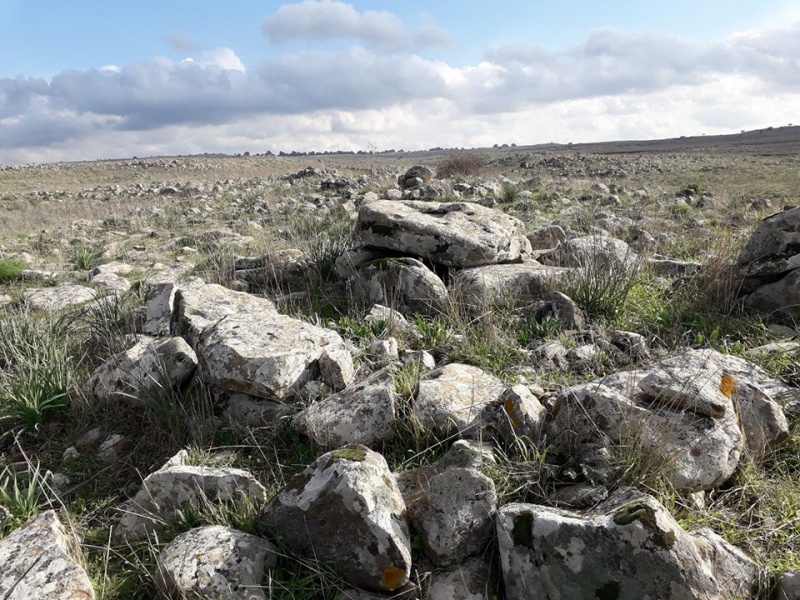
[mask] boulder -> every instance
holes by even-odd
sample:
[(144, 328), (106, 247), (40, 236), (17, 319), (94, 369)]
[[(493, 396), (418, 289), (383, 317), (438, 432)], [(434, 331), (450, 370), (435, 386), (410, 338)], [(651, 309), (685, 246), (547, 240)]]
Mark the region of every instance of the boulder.
[(92, 373), (89, 384), (93, 394), (102, 399), (122, 398), (133, 399), (149, 394), (157, 393), (161, 390), (178, 389), (191, 379), (197, 366), (197, 357), (191, 347), (180, 336), (166, 339), (144, 338), (128, 350), (112, 356)]
[(662, 467), (666, 476), (676, 488), (690, 491), (715, 488), (731, 476), (745, 450), (756, 459), (788, 438), (788, 426), (780, 404), (797, 393), (745, 360), (711, 351), (692, 350), (656, 364), (648, 369), (615, 373), (597, 381), (572, 387), (558, 396), (554, 409), (556, 430), (577, 432), (578, 437), (593, 444), (603, 440), (633, 448), (653, 462), (652, 468)]
[(515, 218), (495, 210), (468, 203), (449, 203), (402, 201), (378, 201), (363, 206), (359, 211), (354, 236), (362, 245), (396, 251), (427, 259), (434, 263), (460, 268), (518, 260), (525, 254), (530, 252), (530, 244), (524, 236), (524, 224)]
[(425, 553), (437, 567), (459, 564), (467, 557), (481, 553), (492, 538), (494, 517), (496, 511), (497, 497), (493, 481), (475, 469), (454, 467), (445, 469), (429, 477), (418, 478), (417, 485), (412, 492), (404, 496), (412, 529), (421, 537)]
[(32, 288), (23, 291), (22, 297), (26, 305), (34, 310), (49, 311), (53, 312), (72, 308), (86, 303), (97, 298), (97, 292), (90, 288), (79, 285), (64, 285), (56, 287)]
[(540, 441), (545, 429), (547, 411), (527, 386), (518, 384), (506, 389), (499, 397), (494, 412), (496, 413), (493, 418), (496, 422), (502, 440), (509, 446), (522, 438), (535, 444)]
[(796, 321), (800, 315), (800, 268), (790, 272), (776, 281), (762, 284), (751, 293), (745, 296), (745, 304), (748, 309), (766, 314), (776, 321), (782, 321), (790, 324)]
[(505, 388), (500, 380), (477, 367), (456, 363), (452, 363), (424, 375), (420, 380), (418, 393), (412, 407), (412, 414), (422, 424), (427, 427), (434, 427), (447, 431), (455, 429), (461, 432), (470, 432), (480, 425), (485, 408), (496, 401)]
[(433, 171), (427, 167), (419, 165), (417, 165), (410, 168), (404, 173), (398, 177), (398, 184), (401, 189), (411, 189), (419, 186), (423, 184), (427, 184), (431, 182), (433, 178)]
[(761, 222), (749, 239), (738, 259), (737, 263), (742, 275), (746, 277), (756, 277), (761, 278), (778, 276), (800, 267), (800, 206), (767, 217)]
[(539, 228), (526, 234), (526, 236), (531, 244), (533, 250), (538, 250), (553, 249), (561, 243), (567, 241), (567, 235), (562, 227), (553, 224)]
[(594, 269), (610, 269), (626, 271), (635, 267), (638, 263), (640, 257), (623, 241), (615, 238), (599, 235), (591, 235), (564, 241), (550, 252), (540, 255), (538, 260), (545, 264), (563, 267)]
[(390, 437), (397, 415), (397, 395), (394, 388), (391, 369), (385, 367), (358, 384), (313, 403), (296, 415), (293, 421), (294, 426), (302, 433), (308, 436), (318, 445), (323, 448), (333, 448), (353, 443), (371, 446)]
[(388, 592), (402, 587), (408, 582), (411, 568), (411, 551), (405, 504), (384, 458), (379, 454), (359, 445), (349, 445), (321, 456), (294, 478), (269, 503), (257, 521), (258, 530), (279, 534), (291, 551), (318, 560), (331, 562), (346, 581), (367, 591)]
[(277, 561), (276, 548), (268, 540), (227, 527), (214, 525), (195, 528), (177, 536), (159, 553), (154, 579), (157, 588), (167, 597), (193, 598), (215, 600), (262, 600), (267, 599), (262, 587), (269, 570), (275, 567)]
[(495, 597), (491, 565), (482, 557), (468, 559), (451, 569), (435, 571), (432, 575), (428, 592), (427, 600), (484, 600)]
[(543, 265), (532, 261), (520, 264), (490, 265), (463, 269), (453, 275), (451, 285), (455, 298), (468, 305), (479, 307), (494, 302), (524, 303), (547, 298), (553, 288), (558, 286), (565, 276), (573, 270)]
[(249, 472), (239, 469), (185, 465), (187, 451), (181, 451), (167, 462), (163, 467), (147, 476), (135, 496), (121, 507), (119, 521), (114, 533), (114, 539), (119, 542), (138, 540), (146, 536), (157, 528), (160, 523), (176, 521), (181, 513), (192, 507), (200, 510), (209, 503), (220, 502), (243, 502), (262, 503), (266, 501), (267, 491)]
[(377, 304), (394, 306), (402, 313), (436, 314), (445, 307), (448, 295), (447, 289), (441, 279), (421, 262), (412, 258), (387, 258), (371, 262), (359, 268), (356, 273), (347, 280), (348, 290), (354, 302), (369, 305)]
[(683, 530), (664, 507), (653, 498), (624, 488), (592, 510), (582, 514), (539, 505), (515, 503), (500, 507), (496, 521), (500, 559), (507, 597), (519, 600), (609, 598), (636, 600), (644, 598), (721, 600), (738, 597), (752, 597), (760, 575), (754, 562), (726, 545), (716, 545), (711, 549), (707, 536), (696, 537)]
[(13, 531), (6, 537), (0, 540), (0, 597), (4, 600), (27, 600), (36, 599), (59, 600), (92, 600), (96, 597), (90, 579), (80, 563), (77, 542), (64, 528), (55, 511), (49, 510), (31, 518), (21, 527)]

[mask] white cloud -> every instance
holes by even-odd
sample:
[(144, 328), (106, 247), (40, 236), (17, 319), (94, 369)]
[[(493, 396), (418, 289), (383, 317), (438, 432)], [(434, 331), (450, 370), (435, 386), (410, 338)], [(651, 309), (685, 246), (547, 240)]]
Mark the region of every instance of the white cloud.
[(283, 5), (273, 14), (266, 18), (262, 24), (262, 31), (274, 45), (292, 42), (315, 42), (339, 39), (352, 39), (373, 49), (392, 50), (417, 49), (448, 44), (450, 40), (449, 33), (430, 23), (417, 30), (407, 28), (399, 17), (387, 11), (366, 11), (359, 13), (351, 4), (330, 0), (306, 0), (300, 3)]
[[(512, 44), (489, 51), (481, 62), (461, 67), (413, 54), (371, 50), (369, 44), (326, 50), (287, 51), (247, 68), (230, 47), (203, 51), (178, 64), (165, 58), (114, 68), (65, 71), (52, 78), (0, 78), (0, 161), (17, 162), (37, 156), (71, 159), (173, 152), (357, 149), (372, 147), (418, 149), (434, 146), (467, 146), (500, 143), (574, 142), (616, 138), (670, 137), (698, 133), (722, 133), (797, 121), (800, 106), (800, 26), (779, 29), (736, 33), (722, 42), (702, 44), (654, 32), (595, 31), (582, 43), (557, 52), (532, 44)], [(286, 7), (305, 10), (323, 5), (335, 15), (351, 15), (352, 7), (336, 2), (306, 2)], [(353, 37), (363, 29), (367, 13), (356, 13), (348, 32)], [(375, 32), (394, 21), (380, 11), (369, 22)], [(316, 20), (301, 31), (314, 31)]]

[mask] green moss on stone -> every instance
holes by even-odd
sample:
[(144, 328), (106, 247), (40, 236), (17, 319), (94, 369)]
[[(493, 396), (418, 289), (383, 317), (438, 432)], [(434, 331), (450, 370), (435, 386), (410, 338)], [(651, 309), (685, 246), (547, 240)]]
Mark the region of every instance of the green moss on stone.
[(359, 448), (341, 448), (343, 449), (338, 449), (331, 452), (331, 456), (337, 459), (343, 459), (358, 462), (363, 462), (367, 456), (367, 451)]
[(639, 501), (634, 501), (618, 509), (613, 515), (613, 519), (616, 524), (623, 526), (631, 524), (635, 521), (639, 521), (644, 529), (648, 532), (653, 543), (662, 548), (668, 550), (673, 546), (676, 540), (676, 535), (673, 530), (663, 531), (657, 524), (655, 510), (645, 502)]

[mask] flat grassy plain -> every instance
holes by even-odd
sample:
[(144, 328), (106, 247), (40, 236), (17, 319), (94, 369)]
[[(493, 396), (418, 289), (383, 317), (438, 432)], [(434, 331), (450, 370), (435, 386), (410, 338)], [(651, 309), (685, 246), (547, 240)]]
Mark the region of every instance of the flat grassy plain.
[[(465, 152), (474, 158), (468, 171), (433, 180), (445, 200), (454, 200), (457, 184), (482, 185), (497, 208), (522, 219), (529, 231), (555, 223), (581, 233), (604, 231), (628, 242), (642, 254), (696, 262), (700, 267), (692, 276), (668, 277), (641, 266), (623, 288), (604, 288), (582, 299), (595, 335), (614, 329), (636, 332), (647, 338), (654, 360), (692, 348), (710, 348), (747, 358), (794, 385), (800, 385), (800, 354), (795, 349), (766, 354), (754, 350), (765, 343), (795, 340), (798, 330), (743, 311), (738, 294), (735, 259), (761, 218), (800, 202), (800, 128), (781, 128), (752, 135), (633, 143), (361, 155), (160, 157), (0, 168), (0, 336), (0, 503), (10, 515), (0, 525), (2, 536), (45, 507), (55, 507), (81, 539), (84, 559), (100, 599), (155, 598), (151, 577), (158, 550), (177, 533), (202, 523), (228, 524), (249, 531), (258, 506), (226, 506), (194, 512), (140, 545), (115, 547), (108, 538), (116, 506), (138, 490), (142, 479), (183, 448), (194, 463), (247, 468), (273, 493), (320, 452), (309, 441), (282, 422), (254, 429), (226, 419), (200, 380), (180, 394), (169, 390), (141, 405), (98, 403), (85, 389), (89, 374), (113, 354), (127, 347), (126, 335), (137, 332), (154, 264), (191, 264), (190, 272), (210, 281), (233, 286), (233, 259), (288, 248), (301, 249), (310, 260), (306, 281), (290, 289), (259, 288), (250, 291), (275, 299), (297, 291), (280, 309), (317, 324), (333, 327), (352, 342), (362, 375), (373, 367), (359, 352), (376, 339), (397, 336), (403, 348), (431, 350), (441, 361), (473, 363), (511, 383), (533, 381), (550, 398), (566, 387), (626, 368), (604, 355), (579, 370), (555, 369), (538, 362), (530, 347), (557, 339), (569, 349), (581, 343), (581, 333), (567, 332), (556, 323), (537, 322), (525, 306), (494, 306), (479, 318), (468, 315), (455, 302), (438, 316), (409, 316), (417, 330), (404, 332), (364, 322), (367, 307), (349, 305), (344, 287), (331, 272), (334, 259), (349, 247), (358, 197), (396, 187), (397, 176), (416, 163), (437, 169)], [(744, 550), (773, 576), (800, 564), (800, 417), (789, 413), (792, 437), (780, 450), (759, 464), (745, 462), (725, 485), (700, 497), (685, 497), (665, 484), (658, 465), (632, 447), (617, 449), (618, 485), (634, 485), (658, 497), (688, 529), (707, 525)], [(559, 449), (521, 446), (502, 456), (491, 472), (504, 503), (515, 500), (547, 503), (552, 492), (575, 481), (567, 456)], [(25, 289), (67, 283), (90, 285), (88, 270), (112, 260), (130, 264), (131, 290), (111, 301), (56, 314), (35, 313), (20, 300)], [(332, 598), (343, 585), (327, 567), (285, 553), (269, 598)], [(410, 427), (400, 427), (381, 450), (395, 471), (433, 462), (455, 441)], [(70, 458), (63, 453), (94, 428), (103, 436), (120, 433), (129, 441), (116, 461), (108, 462), (89, 450)], [(413, 401), (420, 370), (403, 367), (394, 382), (407, 404)], [(351, 196), (320, 189), (322, 180), (344, 178)], [(289, 181), (287, 177), (309, 167), (318, 173)]]

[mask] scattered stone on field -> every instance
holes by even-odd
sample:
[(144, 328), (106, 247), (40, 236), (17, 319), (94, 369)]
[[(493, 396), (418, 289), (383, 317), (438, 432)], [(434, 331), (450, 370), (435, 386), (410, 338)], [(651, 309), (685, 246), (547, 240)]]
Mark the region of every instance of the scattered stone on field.
[(638, 255), (624, 242), (618, 239), (601, 235), (590, 235), (568, 240), (562, 243), (549, 253), (540, 255), (538, 260), (544, 264), (563, 267), (594, 269), (611, 269), (619, 271), (627, 271), (635, 268), (639, 260)]
[(600, 432), (613, 443), (638, 446), (640, 452), (652, 453), (653, 465), (664, 469), (664, 476), (678, 489), (692, 491), (716, 487), (730, 477), (737, 465), (742, 452), (746, 450), (756, 459), (785, 440), (789, 429), (780, 405), (795, 396), (789, 387), (745, 360), (711, 351), (693, 350), (658, 363), (648, 369), (615, 373), (597, 381), (572, 387), (558, 395), (554, 412), (557, 428), (574, 432), (584, 440), (595, 440)]
[(296, 415), (293, 421), (294, 426), (302, 433), (310, 437), (318, 446), (328, 449), (353, 443), (371, 446), (390, 437), (397, 417), (397, 396), (392, 378), (392, 369), (387, 367), (378, 371), (360, 383), (313, 403)]
[(295, 249), (285, 249), (254, 257), (245, 257), (237, 258), (234, 263), (234, 276), (250, 284), (262, 286), (278, 287), (282, 289), (289, 289), (293, 286), (299, 285), (306, 281), (309, 266), (303, 257), (303, 252)]
[(347, 280), (352, 277), (356, 276), (361, 268), (373, 262), (389, 258), (396, 258), (402, 256), (398, 253), (372, 248), (355, 248), (346, 250), (336, 259), (334, 269), (338, 277), (343, 280)]
[(392, 336), (384, 340), (376, 340), (369, 344), (365, 351), (366, 356), (371, 360), (381, 365), (383, 365), (399, 360), (399, 347), (397, 339)]
[(492, 597), (494, 589), (491, 566), (483, 557), (468, 558), (468, 559), (451, 569), (437, 571), (432, 574), (427, 599), (432, 600), (485, 600)]
[(161, 393), (167, 390), (175, 390), (186, 384), (193, 376), (198, 363), (197, 357), (191, 347), (180, 336), (164, 339), (144, 338), (128, 350), (112, 356), (92, 373), (89, 383), (90, 389), (96, 397), (107, 400), (117, 398), (135, 400), (147, 395)]
[(647, 259), (646, 263), (649, 270), (656, 276), (673, 277), (686, 277), (694, 274), (703, 266), (699, 263), (690, 261), (682, 261), (673, 259), (652, 257)]
[(586, 319), (582, 311), (570, 297), (558, 291), (551, 292), (551, 294), (544, 309), (539, 311), (537, 316), (540, 320), (544, 318), (550, 317), (559, 321), (563, 329), (581, 331), (586, 329)]
[(421, 262), (412, 258), (389, 258), (374, 261), (358, 269), (356, 274), (347, 280), (348, 290), (354, 302), (367, 305), (378, 304), (395, 306), (401, 312), (432, 314), (439, 312), (446, 305), (448, 294), (447, 289), (441, 279)]
[(371, 323), (384, 323), (389, 333), (395, 329), (403, 332), (414, 333), (418, 332), (416, 325), (410, 323), (403, 314), (396, 310), (379, 304), (373, 305), (366, 317), (364, 322)]
[(496, 422), (501, 439), (508, 445), (512, 444), (516, 441), (522, 439), (528, 440), (535, 444), (539, 442), (544, 431), (546, 414), (546, 410), (527, 386), (518, 384), (506, 389), (497, 400), (496, 406), (491, 406), (488, 410), (495, 414), (486, 417)]
[(135, 268), (132, 264), (117, 261), (113, 261), (96, 267), (90, 270), (89, 275), (91, 279), (100, 275), (111, 274), (119, 276), (124, 276), (129, 274), (135, 270)]
[(130, 437), (120, 434), (110, 434), (100, 445), (97, 452), (97, 458), (102, 461), (108, 463), (113, 463), (120, 460), (122, 454), (128, 452), (133, 445), (133, 441)]
[(743, 276), (747, 277), (766, 278), (785, 274), (800, 267), (800, 206), (767, 217), (763, 219), (748, 241), (738, 259), (738, 265)]
[(519, 600), (549, 598), (582, 600), (586, 598), (659, 598), (663, 599), (751, 597), (757, 585), (759, 573), (755, 564), (741, 553), (702, 534), (696, 537), (684, 531), (664, 507), (653, 498), (631, 489), (623, 489), (592, 510), (582, 514), (538, 505), (515, 503), (501, 507), (498, 512), (497, 529), (500, 559), (507, 595)]
[(385, 592), (399, 589), (408, 582), (411, 565), (411, 552), (405, 504), (384, 458), (363, 446), (349, 445), (320, 456), (271, 500), (257, 521), (258, 528), (274, 531), (281, 536), (290, 550), (310, 558), (332, 562), (345, 581), (369, 591)]
[(795, 269), (776, 281), (763, 284), (745, 297), (745, 305), (751, 310), (764, 313), (776, 320), (792, 324), (800, 315), (800, 269)]
[(11, 296), (7, 294), (0, 294), (0, 309), (2, 309), (12, 304), (13, 300)]
[(185, 464), (188, 452), (182, 451), (173, 457), (160, 469), (150, 474), (143, 480), (141, 488), (132, 499), (122, 505), (118, 522), (113, 535), (116, 542), (134, 541), (145, 537), (162, 523), (175, 522), (181, 514), (191, 507), (201, 510), (207, 503), (222, 502), (251, 502), (257, 505), (266, 501), (267, 491), (248, 471), (231, 468), (213, 468)]
[(0, 540), (0, 596), (5, 600), (30, 600), (36, 598), (51, 600), (93, 600), (96, 596), (91, 582), (80, 562), (77, 542), (65, 529), (54, 510), (49, 510), (31, 518), (21, 527), (13, 531), (6, 537)]
[(249, 427), (261, 427), (272, 424), (277, 424), (282, 419), (291, 415), (295, 409), (283, 403), (255, 397), (240, 393), (230, 393), (223, 390), (221, 395), (225, 397), (225, 413), (234, 424)]
[(473, 432), (481, 423), (484, 409), (496, 401), (505, 388), (499, 379), (474, 366), (455, 363), (451, 363), (425, 375), (420, 380), (418, 393), (412, 407), (412, 413), (425, 427), (433, 427), (448, 431), (455, 429), (462, 433)]
[(434, 263), (452, 267), (469, 267), (518, 260), (524, 255), (530, 253), (530, 244), (524, 236), (524, 223), (502, 212), (467, 203), (405, 202), (379, 201), (364, 206), (360, 209), (354, 235), (363, 246), (389, 249), (427, 259)]
[(423, 372), (433, 370), (436, 366), (436, 361), (432, 354), (426, 351), (404, 350), (400, 361), (404, 364), (414, 364), (421, 368)]
[(434, 174), (432, 170), (424, 166), (418, 165), (410, 168), (404, 173), (398, 177), (398, 184), (401, 189), (411, 189), (419, 186), (423, 184), (427, 184), (431, 182)]
[(451, 286), (455, 298), (468, 306), (481, 307), (496, 302), (522, 303), (546, 299), (550, 294), (572, 270), (532, 263), (481, 266), (459, 270), (453, 275)]
[(460, 563), (469, 556), (477, 555), (487, 546), (493, 535), (493, 524), (497, 498), (493, 481), (475, 469), (454, 467), (445, 469), (429, 478), (420, 477), (413, 492), (404, 496), (410, 522), (414, 531), (421, 537), (425, 554), (438, 566), (446, 566)]
[(90, 282), (96, 287), (108, 294), (114, 294), (121, 295), (131, 288), (131, 283), (125, 278), (119, 275), (112, 273), (102, 273), (90, 277)]
[(562, 227), (555, 225), (549, 225), (537, 229), (526, 234), (526, 236), (531, 244), (533, 250), (546, 250), (553, 249), (561, 243), (567, 241), (567, 235)]
[(22, 297), (26, 305), (34, 310), (49, 311), (60, 311), (81, 305), (93, 300), (97, 297), (97, 292), (90, 288), (79, 285), (63, 285), (58, 287), (36, 288), (30, 288), (22, 292)]
[(166, 597), (205, 598), (216, 600), (261, 600), (266, 598), (262, 587), (269, 571), (277, 564), (277, 548), (263, 538), (222, 526), (212, 525), (195, 528), (179, 535), (159, 552), (154, 578), (156, 586)]

